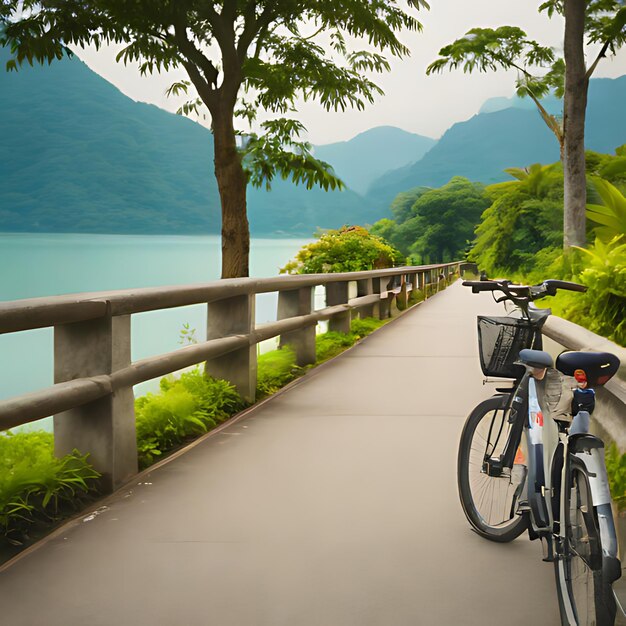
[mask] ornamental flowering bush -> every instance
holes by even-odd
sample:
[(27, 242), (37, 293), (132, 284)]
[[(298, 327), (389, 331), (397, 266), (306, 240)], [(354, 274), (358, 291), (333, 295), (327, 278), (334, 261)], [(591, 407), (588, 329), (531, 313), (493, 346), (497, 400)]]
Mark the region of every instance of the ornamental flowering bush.
[(293, 274), (336, 273), (342, 272), (361, 271), (391, 267), (405, 263), (406, 259), (400, 252), (380, 237), (369, 233), (367, 229), (359, 226), (345, 226), (339, 229), (327, 231), (320, 236), (317, 241), (303, 246), (294, 259), (285, 265), (279, 272)]

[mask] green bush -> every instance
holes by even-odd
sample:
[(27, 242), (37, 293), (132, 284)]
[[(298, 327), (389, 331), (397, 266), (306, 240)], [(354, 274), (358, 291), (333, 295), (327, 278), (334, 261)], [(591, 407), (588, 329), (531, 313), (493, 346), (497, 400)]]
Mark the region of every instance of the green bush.
[(327, 332), (316, 336), (316, 359), (319, 364), (336, 356), (354, 344), (356, 340), (355, 336), (351, 333), (346, 334), (332, 331)]
[(338, 355), (359, 340), (372, 332), (387, 322), (387, 320), (379, 320), (375, 318), (356, 318), (351, 321), (351, 332), (346, 334), (330, 331), (316, 336), (316, 357), (318, 364)]
[(135, 403), (138, 454), (140, 467), (145, 468), (154, 462), (155, 458), (181, 444), (189, 439), (203, 434), (243, 408), (244, 404), (234, 387), (228, 382), (205, 376), (197, 367), (194, 371), (183, 373), (177, 380), (170, 376), (162, 379), (160, 385), (162, 391), (158, 394), (148, 394), (137, 399)]
[(331, 230), (321, 235), (317, 241), (303, 246), (292, 261), (280, 270), (281, 273), (300, 274), (350, 272), (392, 267), (396, 264), (405, 262), (405, 257), (397, 250), (380, 237), (369, 233), (366, 229), (358, 226), (344, 227), (338, 230)]
[(39, 523), (48, 524), (57, 521), (82, 505), (88, 492), (95, 487), (99, 475), (87, 461), (88, 455), (82, 455), (76, 451), (60, 459), (55, 457), (53, 434), (42, 431), (25, 433), (0, 433), (0, 528), (4, 537), (12, 544), (21, 544), (27, 535), (29, 526)]
[(300, 375), (304, 370), (296, 365), (296, 359), (294, 351), (289, 345), (282, 348), (266, 353), (259, 356), (257, 362), (257, 398), (261, 399), (274, 393)]

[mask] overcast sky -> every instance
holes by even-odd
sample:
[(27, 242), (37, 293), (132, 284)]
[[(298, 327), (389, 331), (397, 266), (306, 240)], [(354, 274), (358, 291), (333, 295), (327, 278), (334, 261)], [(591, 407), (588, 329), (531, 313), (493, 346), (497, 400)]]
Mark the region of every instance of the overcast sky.
[[(541, 1), (499, 0), (430, 0), (431, 11), (419, 11), (419, 18), (425, 27), (421, 33), (404, 33), (401, 40), (411, 49), (411, 56), (401, 61), (394, 60), (391, 73), (377, 76), (376, 82), (383, 88), (385, 95), (361, 112), (328, 113), (313, 102), (300, 105), (298, 117), (308, 129), (310, 142), (320, 144), (348, 140), (364, 130), (381, 125), (391, 125), (434, 138), (441, 136), (453, 123), (470, 118), (488, 97), (513, 95), (516, 72), (467, 75), (457, 71), (427, 77), (424, 70), (437, 56), (438, 50), (474, 27), (494, 27), (507, 24), (520, 26), (531, 37), (545, 44), (561, 49), (563, 25), (560, 19), (550, 19), (536, 11)], [(164, 96), (165, 89), (175, 80), (186, 77), (183, 72), (142, 78), (134, 66), (124, 66), (115, 62), (113, 50), (78, 50), (77, 53), (90, 67), (135, 100), (151, 103), (174, 112), (182, 101)], [(626, 74), (626, 50), (622, 50), (615, 58), (602, 60), (594, 77), (615, 77)]]

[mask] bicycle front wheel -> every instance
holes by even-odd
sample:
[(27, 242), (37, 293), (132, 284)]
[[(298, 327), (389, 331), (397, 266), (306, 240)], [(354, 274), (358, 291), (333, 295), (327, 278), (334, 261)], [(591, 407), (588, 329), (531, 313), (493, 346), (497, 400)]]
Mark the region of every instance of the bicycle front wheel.
[(498, 458), (503, 452), (511, 432), (511, 425), (508, 421), (508, 411), (505, 410), (507, 397), (495, 396), (480, 403), (469, 416), (462, 432), (458, 456), (458, 484), (461, 503), (466, 516), (471, 525), (476, 532), (487, 539), (499, 542), (508, 542), (519, 536), (528, 526), (527, 514), (517, 515), (517, 505), (522, 490), (526, 469), (523, 465), (514, 465), (512, 469), (504, 468), (500, 476), (489, 476), (484, 465), (491, 458)]
[(590, 626), (614, 626), (616, 612), (616, 605), (611, 586), (605, 579), (602, 569), (602, 550), (598, 525), (591, 495), (591, 490), (585, 469), (574, 461), (566, 484), (565, 500), (564, 540), (561, 553), (555, 562), (555, 572), (563, 625)]

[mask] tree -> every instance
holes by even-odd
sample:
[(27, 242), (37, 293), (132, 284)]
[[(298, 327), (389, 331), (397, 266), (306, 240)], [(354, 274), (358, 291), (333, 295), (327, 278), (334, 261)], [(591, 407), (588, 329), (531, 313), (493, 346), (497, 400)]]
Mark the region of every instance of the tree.
[(492, 185), (486, 188), (493, 203), (484, 211), (481, 222), (476, 229), (476, 239), (468, 258), (478, 263), (479, 267), (490, 273), (502, 271), (510, 272), (531, 270), (536, 261), (537, 253), (542, 249), (558, 247), (562, 228), (563, 174), (561, 162), (545, 166), (534, 164), (526, 169), (513, 168), (506, 170), (515, 180)]
[[(2, 0), (0, 11), (0, 44), (9, 44), (14, 56), (7, 69), (16, 69), (24, 62), (51, 62), (69, 52), (67, 46), (123, 44), (118, 61), (139, 63), (142, 74), (183, 67), (190, 79), (173, 84), (169, 92), (176, 94), (195, 90), (195, 97), (180, 109), (187, 114), (205, 105), (210, 113), (215, 151), (214, 165), (222, 207), (222, 277), (248, 276), (249, 232), (246, 207), (246, 186), (249, 181), (256, 185), (269, 184), (276, 175), (328, 189), (342, 186), (328, 165), (313, 158), (309, 144), (298, 139), (304, 127), (296, 120), (280, 117), (262, 123), (263, 135), (251, 134), (244, 139), (244, 151), (238, 151), (234, 118), (240, 116), (252, 121), (261, 109), (277, 117), (294, 110), (296, 99), (316, 100), (327, 110), (361, 109), (382, 90), (364, 74), (388, 71), (391, 67), (382, 52), (401, 57), (410, 52), (396, 37), (400, 29), (420, 30), (422, 24), (398, 5), (416, 9), (429, 8), (425, 0), (407, 0), (406, 4), (391, 0), (181, 0), (47, 0)], [(369, 50), (349, 51), (345, 36), (368, 43)]]
[[(455, 68), (462, 66), (465, 72), (505, 69), (517, 69), (519, 73), (517, 84), (518, 95), (531, 97), (544, 120), (559, 142), (564, 170), (564, 212), (563, 243), (565, 248), (572, 246), (584, 246), (586, 241), (585, 210), (586, 203), (584, 133), (587, 96), (589, 81), (599, 62), (609, 52), (613, 53), (626, 42), (626, 8), (621, 0), (548, 0), (539, 7), (551, 17), (556, 13), (564, 17), (565, 25), (563, 58), (557, 57), (551, 48), (543, 46), (531, 39), (519, 27), (505, 26), (495, 29), (476, 28), (469, 31), (466, 36), (439, 50), (440, 57), (428, 67), (427, 74), (442, 71), (445, 67)], [(550, 115), (541, 104), (541, 98), (552, 90), (564, 100), (562, 121)], [(585, 37), (588, 44), (599, 44), (600, 49), (589, 67), (585, 65)], [(539, 76), (532, 74), (533, 69), (541, 70)]]
[[(381, 220), (372, 226), (372, 233), (384, 237), (405, 254), (412, 254), (418, 257), (418, 262), (444, 262), (462, 258), (483, 212), (489, 206), (490, 201), (482, 184), (472, 182), (462, 177), (454, 177), (445, 185), (436, 189), (419, 188), (397, 195), (394, 205), (399, 209), (394, 213), (397, 222), (387, 219)], [(405, 201), (412, 196), (413, 201), (407, 210)]]

